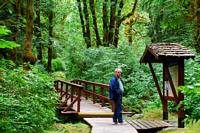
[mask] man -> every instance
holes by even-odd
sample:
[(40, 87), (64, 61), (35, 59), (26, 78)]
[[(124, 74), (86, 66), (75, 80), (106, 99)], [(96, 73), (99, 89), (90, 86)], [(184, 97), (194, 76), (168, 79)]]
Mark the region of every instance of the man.
[(114, 111), (113, 120), (114, 124), (123, 123), (122, 114), (122, 98), (123, 92), (124, 90), (123, 85), (120, 78), (121, 76), (121, 72), (123, 71), (119, 68), (116, 68), (115, 70), (115, 74), (112, 78), (110, 82), (109, 95), (110, 100), (114, 100), (113, 101), (115, 105), (115, 109)]

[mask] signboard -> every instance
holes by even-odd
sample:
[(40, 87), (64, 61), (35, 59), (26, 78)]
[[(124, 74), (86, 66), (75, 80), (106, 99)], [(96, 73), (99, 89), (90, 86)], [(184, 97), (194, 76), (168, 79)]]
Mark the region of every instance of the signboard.
[[(170, 66), (169, 69), (170, 73), (173, 83), (174, 86), (177, 91), (176, 87), (177, 89), (178, 83), (178, 65), (173, 65), (175, 66)], [(169, 81), (165, 81), (164, 84), (165, 84), (164, 88), (165, 86), (165, 94), (163, 95), (168, 96), (169, 96), (173, 97), (172, 88), (171, 90), (170, 82)]]

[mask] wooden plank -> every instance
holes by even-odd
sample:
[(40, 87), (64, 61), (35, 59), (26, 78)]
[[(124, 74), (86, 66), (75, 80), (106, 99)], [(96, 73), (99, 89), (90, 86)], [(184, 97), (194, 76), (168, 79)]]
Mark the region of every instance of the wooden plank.
[(148, 121), (142, 120), (141, 119), (141, 123), (143, 123), (143, 125), (144, 125), (150, 129), (152, 129), (156, 128), (156, 126)]
[(79, 112), (78, 115), (85, 118), (111, 118), (113, 116), (113, 112)]
[(161, 124), (161, 126), (172, 126), (172, 125), (166, 122), (162, 121), (155, 121)]
[(143, 129), (149, 129), (152, 128), (148, 126), (150, 125), (146, 125), (146, 122), (145, 124), (143, 120), (135, 120), (141, 125), (139, 126), (144, 126), (145, 128)]
[(161, 127), (161, 125), (153, 121), (149, 121), (149, 124), (150, 122), (153, 126), (154, 124), (154, 127)]
[(134, 128), (138, 130), (138, 129), (142, 129), (141, 128), (138, 124), (137, 126), (137, 122), (136, 124), (131, 120), (129, 120), (128, 123), (132, 125)]
[(147, 130), (151, 131), (152, 130), (157, 130), (163, 128), (169, 127), (173, 125), (171, 125), (163, 121), (159, 121), (153, 120), (154, 121), (146, 120), (130, 120), (127, 122), (133, 126), (133, 127), (139, 131), (139, 130), (141, 131), (145, 130), (143, 131)]
[(153, 122), (161, 126), (158, 126), (163, 128), (171, 126), (170, 124), (163, 123), (163, 121), (155, 121)]
[(135, 128), (125, 121), (124, 120), (124, 124), (113, 125), (112, 118), (84, 118), (84, 119), (92, 128), (92, 129), (91, 133), (137, 133), (137, 130)]
[(140, 123), (139, 122), (138, 120), (132, 120), (132, 122), (140, 127), (140, 129), (148, 129), (148, 128), (144, 126)]
[(73, 111), (61, 111), (61, 114), (77, 114), (79, 112)]

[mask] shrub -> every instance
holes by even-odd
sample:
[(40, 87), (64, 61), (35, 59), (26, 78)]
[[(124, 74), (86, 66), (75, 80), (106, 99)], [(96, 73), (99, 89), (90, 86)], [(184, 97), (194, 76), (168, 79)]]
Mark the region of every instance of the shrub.
[(200, 88), (198, 87), (193, 88), (189, 88), (186, 86), (180, 88), (183, 92), (185, 94), (185, 98), (183, 102), (184, 106), (185, 104), (186, 121), (191, 120), (191, 119), (194, 120), (199, 120), (200, 118), (200, 101), (199, 103), (200, 99)]
[[(22, 67), (14, 68), (13, 69), (3, 68), (2, 81), (0, 81), (0, 131), (5, 132), (41, 132), (51, 124), (55, 121), (55, 107), (57, 99), (56, 94), (52, 89), (53, 81), (51, 77), (46, 73), (42, 71), (36, 66), (31, 66), (32, 71), (24, 71)], [(0, 65), (4, 67), (4, 63), (9, 61), (2, 61), (1, 59)], [(5, 64), (6, 67), (9, 64)]]

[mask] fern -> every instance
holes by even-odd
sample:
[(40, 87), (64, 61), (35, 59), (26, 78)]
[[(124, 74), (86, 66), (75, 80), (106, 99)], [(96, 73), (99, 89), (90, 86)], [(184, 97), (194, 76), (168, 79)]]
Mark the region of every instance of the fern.
[[(7, 41), (3, 39), (0, 39), (0, 48), (5, 49), (6, 48), (11, 49), (21, 46), (13, 41)], [(4, 26), (0, 26), (0, 36), (1, 36), (7, 35), (12, 32), (9, 30)]]

